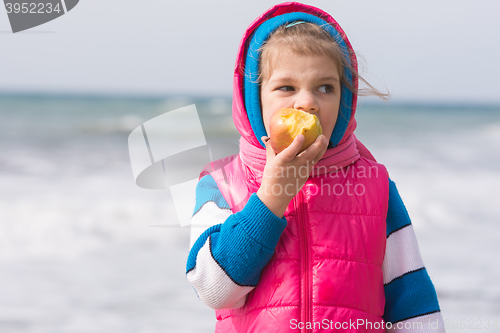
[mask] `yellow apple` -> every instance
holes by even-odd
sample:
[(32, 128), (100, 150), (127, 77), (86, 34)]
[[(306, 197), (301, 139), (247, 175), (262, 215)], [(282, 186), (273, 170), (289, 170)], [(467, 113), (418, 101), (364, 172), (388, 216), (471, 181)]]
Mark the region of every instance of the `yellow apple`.
[(291, 108), (282, 108), (277, 111), (271, 116), (269, 126), (270, 134), (269, 132), (271, 146), (276, 153), (279, 153), (291, 144), (297, 135), (304, 134), (305, 140), (299, 152), (303, 151), (313, 143), (318, 136), (322, 134), (322, 129), (319, 120), (317, 116), (303, 111)]

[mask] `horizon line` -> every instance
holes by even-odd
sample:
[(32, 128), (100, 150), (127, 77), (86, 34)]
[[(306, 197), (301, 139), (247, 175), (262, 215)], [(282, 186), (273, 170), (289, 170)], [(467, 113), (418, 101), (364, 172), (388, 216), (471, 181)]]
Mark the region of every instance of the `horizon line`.
[[(231, 102), (232, 98), (231, 94), (213, 93), (199, 94), (177, 93), (151, 93), (107, 92), (89, 92), (83, 91), (79, 92), (69, 91), (20, 91), (16, 90), (10, 91), (0, 89), (0, 97), (41, 97), (58, 98), (81, 99), (108, 99), (141, 100), (157, 100), (159, 101), (178, 98), (179, 99), (204, 100), (223, 99)], [(430, 99), (426, 101), (402, 98), (393, 100), (385, 101), (374, 99), (366, 99), (366, 97), (359, 97), (357, 107), (365, 106), (376, 107), (380, 106), (391, 107), (428, 107), (432, 106), (441, 107), (472, 108), (500, 108), (500, 101), (496, 102), (492, 101), (480, 102), (472, 100), (457, 101), (437, 100)]]

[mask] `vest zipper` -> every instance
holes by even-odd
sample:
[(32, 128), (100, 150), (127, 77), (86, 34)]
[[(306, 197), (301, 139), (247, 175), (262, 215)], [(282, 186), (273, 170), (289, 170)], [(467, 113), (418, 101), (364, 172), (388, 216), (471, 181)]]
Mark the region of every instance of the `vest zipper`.
[[(301, 241), (301, 245), (303, 250), (303, 256), (301, 256), (301, 269), (303, 285), (301, 296), (302, 298), (301, 302), (303, 306), (303, 320), (301, 320), (304, 324), (304, 328), (303, 332), (310, 332), (310, 330), (306, 328), (308, 323), (310, 323), (311, 313), (310, 315), (311, 307), (311, 295), (309, 257), (309, 252), (307, 234), (308, 236), (307, 225), (307, 214), (304, 209), (301, 208), (300, 211), (300, 218), (299, 218), (301, 230), (300, 229), (299, 237)], [(296, 203), (297, 209), (299, 208), (299, 203), (303, 203), (305, 206), (304, 197), (302, 190), (299, 193), (299, 198)]]

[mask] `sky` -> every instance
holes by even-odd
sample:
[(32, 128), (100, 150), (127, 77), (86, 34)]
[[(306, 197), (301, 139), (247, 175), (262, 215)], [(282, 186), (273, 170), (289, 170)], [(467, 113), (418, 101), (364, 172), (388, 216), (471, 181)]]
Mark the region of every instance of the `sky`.
[[(254, 19), (278, 2), (264, 0), (240, 1), (227, 1), (105, 0), (81, 0), (73, 10), (50, 22), (23, 32), (12, 34), (5, 9), (0, 9), (0, 92), (40, 92), (90, 94), (231, 96), (232, 78), (237, 49), (244, 31)], [(398, 0), (316, 0), (305, 2), (329, 12), (345, 30), (357, 54), (365, 60), (361, 73), (371, 84), (382, 90), (388, 89), (394, 101), (421, 102), (480, 103), (500, 104), (500, 21), (498, 17), (500, 2), (496, 0), (439, 0), (402, 1)]]

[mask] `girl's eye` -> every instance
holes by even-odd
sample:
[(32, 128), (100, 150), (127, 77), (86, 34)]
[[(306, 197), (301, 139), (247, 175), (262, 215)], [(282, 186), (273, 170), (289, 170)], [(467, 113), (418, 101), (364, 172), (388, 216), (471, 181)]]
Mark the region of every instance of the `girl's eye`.
[(334, 91), (333, 86), (329, 85), (324, 85), (320, 86), (318, 90), (320, 91), (318, 92), (326, 93), (330, 93)]
[(281, 86), (283, 87), (279, 87), (278, 90), (287, 91), (294, 91), (294, 88), (291, 86)]

